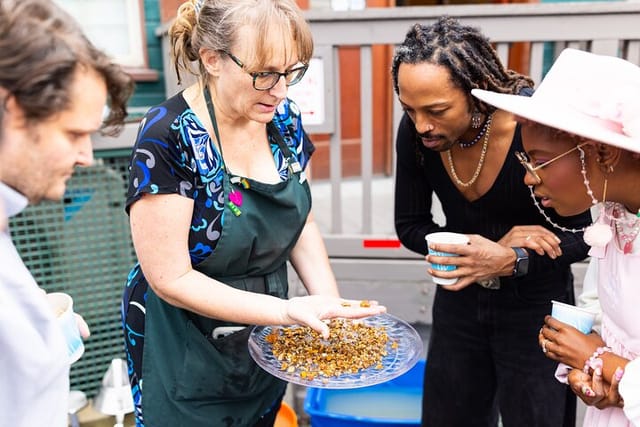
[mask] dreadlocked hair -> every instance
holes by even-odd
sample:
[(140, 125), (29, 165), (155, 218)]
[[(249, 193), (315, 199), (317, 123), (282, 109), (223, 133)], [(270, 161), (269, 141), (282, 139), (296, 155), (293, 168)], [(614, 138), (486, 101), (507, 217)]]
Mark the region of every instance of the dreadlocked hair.
[(501, 93), (519, 94), (524, 88), (533, 88), (534, 84), (529, 77), (507, 69), (503, 66), (495, 50), (488, 40), (477, 28), (462, 25), (454, 18), (443, 16), (435, 23), (429, 26), (416, 24), (408, 31), (404, 41), (395, 51), (391, 71), (395, 92), (399, 93), (398, 78), (398, 70), (401, 63), (415, 64), (428, 62), (446, 67), (450, 73), (453, 84), (464, 91), (481, 112), (488, 113), (495, 111), (495, 107), (483, 103), (470, 96), (471, 89), (478, 88)]

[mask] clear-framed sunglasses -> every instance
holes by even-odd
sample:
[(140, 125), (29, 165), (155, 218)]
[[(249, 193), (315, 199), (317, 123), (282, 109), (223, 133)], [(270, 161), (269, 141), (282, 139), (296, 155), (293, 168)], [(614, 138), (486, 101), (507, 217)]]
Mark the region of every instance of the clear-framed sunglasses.
[(271, 89), (278, 84), (281, 77), (284, 77), (287, 86), (293, 85), (301, 81), (308, 68), (308, 64), (304, 64), (296, 67), (284, 72), (269, 71), (251, 72), (246, 72), (244, 63), (234, 55), (226, 51), (221, 51), (226, 55), (237, 65), (253, 78), (253, 88), (260, 91), (266, 91)]

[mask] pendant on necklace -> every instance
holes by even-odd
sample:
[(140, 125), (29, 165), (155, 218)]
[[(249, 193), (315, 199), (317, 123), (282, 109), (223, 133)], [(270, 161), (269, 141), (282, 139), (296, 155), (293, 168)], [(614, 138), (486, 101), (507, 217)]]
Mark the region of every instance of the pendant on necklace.
[(239, 208), (243, 204), (242, 194), (240, 191), (232, 190), (229, 194), (229, 200), (227, 204), (235, 216), (239, 216), (242, 212)]
[(234, 190), (233, 189), (229, 194), (229, 201), (239, 207), (242, 206), (243, 202), (242, 192)]
[[(618, 249), (622, 251), (625, 255), (633, 252), (633, 244), (637, 237), (640, 231), (640, 218), (636, 215), (627, 212), (623, 205), (614, 205), (613, 209), (611, 213), (611, 218), (615, 225), (615, 230), (617, 235)], [(628, 231), (624, 227), (631, 227)]]
[(459, 146), (464, 149), (469, 148), (476, 144), (484, 135), (487, 131), (491, 123), (493, 113), (486, 118), (484, 123), (481, 129), (471, 141), (465, 142), (460, 140), (456, 140)]
[(243, 203), (243, 196), (242, 192), (236, 189), (236, 185), (246, 189), (250, 189), (250, 183), (246, 178), (242, 178), (237, 176), (231, 176), (230, 179), (231, 184), (231, 189), (228, 195), (228, 200), (227, 204), (235, 216), (238, 216), (242, 213), (239, 207), (241, 207)]

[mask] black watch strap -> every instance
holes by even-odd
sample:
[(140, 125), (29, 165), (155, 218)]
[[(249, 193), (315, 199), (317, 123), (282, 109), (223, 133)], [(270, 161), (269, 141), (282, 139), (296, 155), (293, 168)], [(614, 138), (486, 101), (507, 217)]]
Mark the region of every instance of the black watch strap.
[(518, 278), (527, 275), (529, 266), (529, 256), (527, 250), (521, 247), (512, 247), (512, 248), (516, 254), (516, 259), (513, 271), (512, 277)]

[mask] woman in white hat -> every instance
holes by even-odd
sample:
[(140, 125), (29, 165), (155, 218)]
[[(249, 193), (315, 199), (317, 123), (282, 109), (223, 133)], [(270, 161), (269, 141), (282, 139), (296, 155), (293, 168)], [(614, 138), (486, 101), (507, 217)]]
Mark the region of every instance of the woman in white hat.
[(640, 322), (636, 316), (640, 303), (640, 239), (636, 239), (640, 231), (640, 68), (622, 59), (566, 49), (559, 57), (533, 96), (529, 98), (477, 90), (471, 92), (479, 99), (518, 116), (522, 124), (523, 143), (527, 153), (517, 153), (526, 170), (525, 183), (531, 187), (535, 202), (554, 209), (561, 215), (573, 215), (595, 205), (600, 208), (599, 219), (585, 231), (584, 238), (591, 247), (591, 267), (595, 267), (600, 301), (603, 313), (601, 336), (595, 332), (585, 335), (569, 325), (547, 316), (539, 337), (541, 348), (548, 357), (571, 367), (568, 380), (573, 390), (589, 406), (584, 421), (584, 426), (640, 426)]

